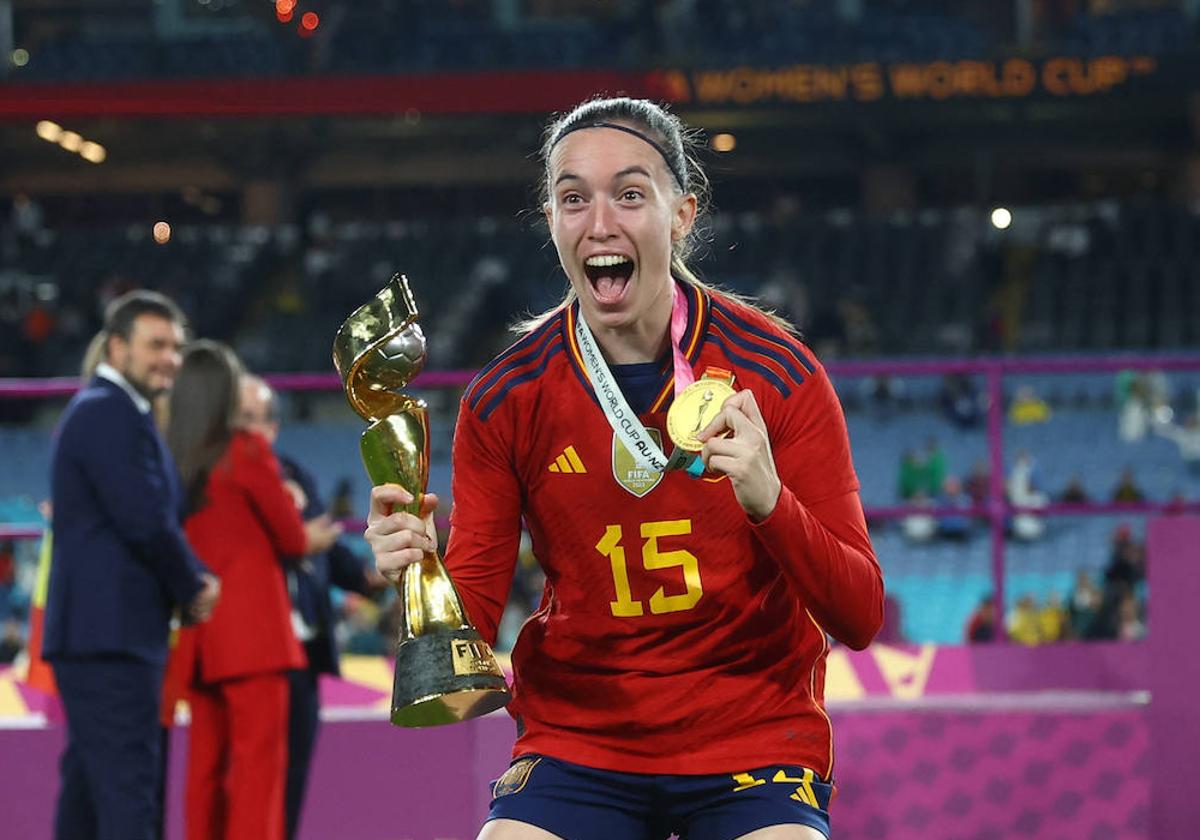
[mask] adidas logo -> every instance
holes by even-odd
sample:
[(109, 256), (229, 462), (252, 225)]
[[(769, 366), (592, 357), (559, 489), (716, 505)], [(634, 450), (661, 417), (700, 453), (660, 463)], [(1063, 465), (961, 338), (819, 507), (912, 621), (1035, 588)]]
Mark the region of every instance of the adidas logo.
[(567, 446), (563, 452), (549, 465), (548, 470), (552, 473), (575, 474), (586, 474), (587, 470), (573, 446)]

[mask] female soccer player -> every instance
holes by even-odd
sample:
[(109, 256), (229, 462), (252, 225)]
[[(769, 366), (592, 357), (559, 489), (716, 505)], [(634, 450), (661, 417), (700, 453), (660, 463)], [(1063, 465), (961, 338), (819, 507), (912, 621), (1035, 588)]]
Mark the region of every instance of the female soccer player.
[[(833, 763), (831, 726), (822, 704), (827, 633), (855, 650), (866, 647), (882, 623), (883, 585), (866, 528), (841, 407), (821, 365), (784, 322), (700, 282), (684, 263), (706, 185), (679, 121), (649, 101), (620, 98), (585, 102), (549, 127), (544, 148), (544, 210), (570, 289), (567, 299), (482, 370), (462, 398), (454, 445), (452, 529), (445, 560), (475, 626), (493, 641), (511, 582), (523, 520), (547, 579), (541, 607), (524, 625), (513, 652), (514, 763), (493, 785), (491, 811), (479, 840), (666, 838), (673, 832), (689, 840), (813, 840), (828, 835)], [(375, 487), (366, 536), (381, 572), (393, 579), (435, 545), (430, 520), (436, 498), (426, 497), (422, 518), (389, 510), (412, 499), (402, 488)]]

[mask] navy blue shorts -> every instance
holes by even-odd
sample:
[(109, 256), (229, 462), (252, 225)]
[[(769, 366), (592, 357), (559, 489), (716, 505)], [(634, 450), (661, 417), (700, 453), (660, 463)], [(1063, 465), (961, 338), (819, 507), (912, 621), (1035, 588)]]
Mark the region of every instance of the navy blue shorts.
[(539, 827), (567, 840), (664, 840), (674, 833), (682, 840), (731, 840), (754, 830), (780, 824), (799, 824), (811, 827), (830, 837), (828, 807), (833, 788), (810, 769), (776, 764), (735, 774), (693, 775), (658, 775), (623, 773), (591, 768), (544, 756), (526, 756), (514, 761), (505, 774), (493, 782), (490, 819), (512, 819)]

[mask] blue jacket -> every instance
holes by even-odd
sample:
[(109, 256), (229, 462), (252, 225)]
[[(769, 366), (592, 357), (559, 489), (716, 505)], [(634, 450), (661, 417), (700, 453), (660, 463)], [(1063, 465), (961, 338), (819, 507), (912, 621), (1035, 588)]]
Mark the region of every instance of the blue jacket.
[[(328, 552), (306, 556), (299, 565), (287, 566), (294, 608), (317, 635), (305, 643), (310, 671), (339, 675), (338, 652), (334, 632), (336, 620), (330, 596), (330, 586), (367, 595), (371, 594), (365, 573), (366, 566), (343, 541), (338, 541)], [(308, 500), (301, 517), (306, 521), (319, 517), (326, 512), (327, 507), (319, 495), (315, 480), (309, 472), (285, 456), (280, 456), (284, 477), (298, 482)]]
[(70, 401), (55, 432), (51, 454), (51, 482), (54, 542), (44, 623), (44, 656), (47, 660), (120, 654), (153, 663), (165, 663), (171, 610), (190, 604), (201, 590), (204, 567), (188, 545), (180, 525), (181, 494), (175, 465), (149, 414), (142, 414), (121, 386), (97, 376)]

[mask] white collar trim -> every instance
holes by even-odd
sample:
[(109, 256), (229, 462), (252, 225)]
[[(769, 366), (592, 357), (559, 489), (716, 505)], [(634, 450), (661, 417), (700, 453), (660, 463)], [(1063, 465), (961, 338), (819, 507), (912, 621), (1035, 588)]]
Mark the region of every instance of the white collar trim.
[(128, 395), (142, 414), (149, 414), (152, 407), (150, 402), (128, 382), (124, 376), (109, 364), (102, 362), (96, 367), (96, 375), (117, 385)]

